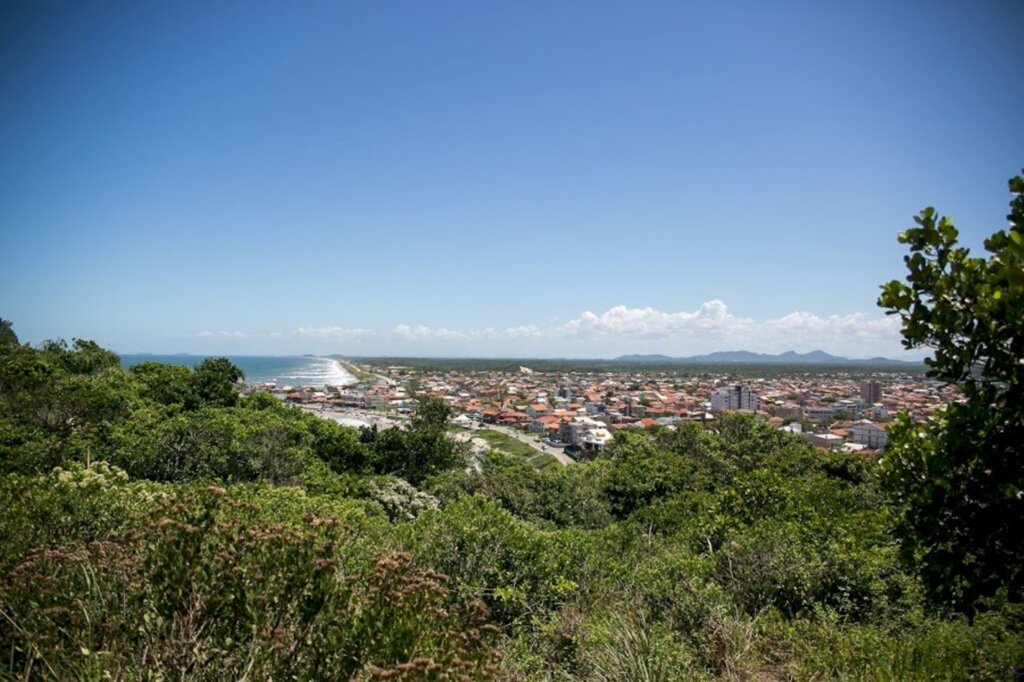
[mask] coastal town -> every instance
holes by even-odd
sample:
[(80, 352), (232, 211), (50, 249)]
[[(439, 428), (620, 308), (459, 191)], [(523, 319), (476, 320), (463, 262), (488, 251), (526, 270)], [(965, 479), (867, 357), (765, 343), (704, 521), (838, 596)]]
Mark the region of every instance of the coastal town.
[(937, 408), (958, 398), (956, 390), (925, 378), (921, 372), (888, 370), (854, 371), (797, 368), (789, 375), (757, 377), (751, 374), (715, 371), (538, 371), (525, 366), (509, 371), (473, 369), (426, 370), (395, 364), (380, 366), (344, 364), (358, 381), (346, 386), (303, 387), (262, 385), (283, 400), (351, 426), (399, 427), (406, 423), (420, 397), (437, 397), (451, 407), (456, 430), (486, 430), (505, 434), (564, 464), (597, 456), (609, 444), (618, 430), (672, 428), (681, 421), (712, 422), (728, 412), (749, 413), (822, 449), (868, 453), (886, 449), (887, 431), (897, 413), (907, 413), (914, 420), (923, 420)]

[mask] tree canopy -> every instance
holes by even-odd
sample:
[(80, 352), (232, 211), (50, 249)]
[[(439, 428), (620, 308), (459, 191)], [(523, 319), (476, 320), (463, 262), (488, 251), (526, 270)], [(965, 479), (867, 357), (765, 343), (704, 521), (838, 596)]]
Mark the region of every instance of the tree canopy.
[(19, 344), (19, 340), (13, 329), (12, 323), (6, 319), (0, 318), (0, 347), (7, 347), (14, 346)]
[(901, 317), (904, 347), (930, 349), (928, 376), (959, 387), (963, 396), (924, 424), (914, 424), (904, 417), (894, 433), (883, 467), (884, 482), (898, 516), (898, 530), (911, 563), (919, 568), (931, 593), (940, 601), (971, 612), (981, 601), (1001, 591), (1005, 597), (1019, 601), (1024, 590), (1024, 177), (1010, 179), (1011, 202), (1007, 228), (994, 233), (985, 242), (988, 258), (971, 256), (968, 249), (957, 244), (958, 233), (951, 218), (939, 216), (931, 206), (915, 218), (916, 226), (900, 234), (899, 241), (909, 246), (907, 283), (895, 280), (885, 284), (878, 304)]

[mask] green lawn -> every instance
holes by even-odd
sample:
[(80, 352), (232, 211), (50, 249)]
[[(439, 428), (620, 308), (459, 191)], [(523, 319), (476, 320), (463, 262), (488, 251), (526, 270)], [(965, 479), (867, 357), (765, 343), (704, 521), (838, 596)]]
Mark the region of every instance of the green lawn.
[(484, 439), (492, 448), (500, 450), (510, 454), (526, 457), (531, 457), (537, 454), (536, 449), (512, 437), (500, 432), (489, 429), (473, 430), (473, 436)]
[(491, 429), (469, 429), (450, 425), (449, 430), (453, 433), (467, 433), (474, 437), (480, 438), (486, 441), (492, 449), (499, 450), (505, 453), (526, 458), (532, 466), (538, 469), (543, 469), (558, 461), (552, 454), (543, 452), (504, 433)]

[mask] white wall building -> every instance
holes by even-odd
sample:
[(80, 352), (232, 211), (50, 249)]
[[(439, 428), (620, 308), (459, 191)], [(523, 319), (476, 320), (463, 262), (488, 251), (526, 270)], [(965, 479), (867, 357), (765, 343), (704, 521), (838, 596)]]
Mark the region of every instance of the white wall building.
[(604, 427), (589, 429), (583, 433), (580, 443), (580, 446), (583, 451), (588, 453), (595, 454), (600, 453), (604, 448), (613, 438), (611, 433)]
[(560, 431), (560, 439), (564, 442), (577, 447), (581, 447), (582, 439), (587, 431), (607, 427), (604, 423), (589, 417), (578, 416), (572, 418), (571, 421), (562, 424)]
[(802, 435), (807, 442), (814, 446), (830, 450), (838, 448), (843, 445), (843, 438), (838, 435), (830, 433), (818, 433), (804, 432)]
[(881, 450), (885, 448), (887, 444), (887, 433), (884, 428), (868, 420), (860, 420), (852, 425), (850, 429), (852, 442), (864, 445), (869, 448), (876, 450)]

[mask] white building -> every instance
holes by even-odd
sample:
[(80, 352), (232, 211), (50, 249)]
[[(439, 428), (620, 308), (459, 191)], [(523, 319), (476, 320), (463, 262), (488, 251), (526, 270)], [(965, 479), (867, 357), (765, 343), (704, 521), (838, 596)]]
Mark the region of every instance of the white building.
[(807, 442), (814, 446), (830, 450), (838, 448), (843, 445), (843, 438), (838, 435), (830, 433), (817, 433), (803, 432), (803, 437)]
[(578, 447), (580, 446), (585, 433), (590, 430), (607, 427), (604, 423), (589, 417), (578, 416), (572, 418), (571, 421), (564, 423), (560, 430), (560, 438), (562, 441)]
[(475, 424), (474, 420), (465, 414), (459, 414), (451, 420), (451, 425), (464, 428), (472, 428)]
[(591, 454), (596, 454), (601, 452), (604, 448), (613, 438), (612, 434), (604, 427), (595, 428), (589, 429), (583, 433), (580, 443), (581, 449), (585, 452)]
[(885, 448), (887, 444), (887, 433), (884, 428), (868, 420), (861, 420), (854, 423), (850, 429), (852, 442), (864, 445), (869, 448), (876, 450), (881, 450)]
[(758, 396), (742, 385), (718, 389), (711, 395), (711, 412), (721, 412), (727, 410), (748, 410), (756, 413), (758, 404)]
[(823, 405), (808, 406), (804, 408), (804, 419), (811, 422), (819, 423), (832, 420), (841, 410), (837, 405), (833, 404)]

